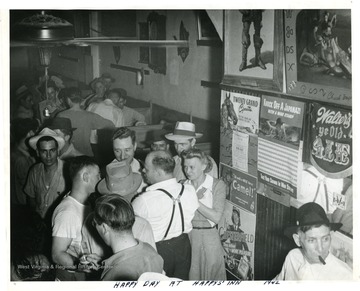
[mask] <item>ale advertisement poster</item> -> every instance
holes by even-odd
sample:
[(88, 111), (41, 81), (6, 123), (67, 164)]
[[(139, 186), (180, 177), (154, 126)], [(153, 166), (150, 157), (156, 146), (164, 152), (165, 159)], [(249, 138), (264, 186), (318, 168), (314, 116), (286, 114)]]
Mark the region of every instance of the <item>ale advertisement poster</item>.
[(335, 107), (314, 103), (311, 116), (310, 145), (311, 148), (310, 159), (311, 164), (321, 173), (327, 177), (337, 179), (344, 178), (352, 174), (352, 111)]

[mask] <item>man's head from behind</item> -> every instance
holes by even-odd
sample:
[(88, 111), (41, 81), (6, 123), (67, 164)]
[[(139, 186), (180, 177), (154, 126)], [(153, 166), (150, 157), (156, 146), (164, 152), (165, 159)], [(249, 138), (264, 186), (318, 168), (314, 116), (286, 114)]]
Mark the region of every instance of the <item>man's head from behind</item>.
[(106, 244), (110, 245), (110, 240), (112, 235), (132, 235), (132, 227), (135, 221), (135, 216), (134, 211), (131, 204), (120, 196), (116, 194), (108, 194), (97, 198), (94, 213), (94, 223), (98, 232)]
[(95, 191), (95, 188), (98, 182), (100, 181), (101, 177), (99, 168), (94, 159), (86, 156), (78, 156), (80, 157), (75, 157), (71, 159), (68, 167), (69, 175), (70, 179), (72, 180), (73, 188), (77, 187), (85, 189), (87, 194), (90, 194)]
[(331, 244), (331, 236), (330, 234), (331, 230), (336, 230), (340, 228), (341, 224), (339, 223), (330, 223), (323, 208), (319, 205), (313, 202), (302, 205), (297, 211), (296, 220), (296, 226), (289, 227), (284, 231), (288, 236), (292, 234), (292, 236), (295, 242), (301, 249), (304, 256), (309, 263), (314, 264), (323, 262), (320, 260), (325, 260), (329, 253)]
[(148, 154), (145, 160), (145, 165), (143, 171), (145, 177), (148, 183), (153, 184), (166, 180), (173, 178), (173, 173), (175, 166), (175, 162), (173, 158), (169, 152), (165, 151), (153, 151)]
[(69, 106), (70, 107), (71, 107), (75, 104), (79, 104), (81, 103), (83, 99), (82, 98), (81, 92), (78, 88), (74, 87), (71, 87), (63, 90), (66, 90), (64, 94), (65, 97)]
[(137, 146), (136, 141), (135, 132), (126, 127), (119, 127), (114, 133), (112, 138), (113, 142), (113, 151), (116, 158), (119, 161), (127, 160), (129, 164), (131, 163), (135, 154), (135, 151)]

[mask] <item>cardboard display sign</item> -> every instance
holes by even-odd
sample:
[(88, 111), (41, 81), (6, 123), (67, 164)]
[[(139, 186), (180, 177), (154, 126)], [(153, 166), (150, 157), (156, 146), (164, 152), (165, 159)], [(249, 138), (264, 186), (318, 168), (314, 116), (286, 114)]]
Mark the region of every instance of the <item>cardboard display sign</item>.
[(237, 170), (224, 164), (220, 163), (220, 175), (224, 181), (228, 186), (228, 192), (226, 198), (232, 202), (236, 205), (241, 207), (245, 209), (250, 212), (255, 213), (257, 208), (256, 204), (257, 192), (256, 194), (257, 184), (257, 178), (248, 174)]
[(309, 148), (311, 148), (310, 157), (311, 164), (321, 173), (325, 176), (330, 178), (337, 179), (344, 178), (352, 174), (352, 111), (343, 109), (336, 107), (314, 103), (311, 115), (310, 142)]
[(223, 217), (219, 223), (218, 226), (219, 233), (225, 254), (225, 264), (227, 271), (240, 280), (254, 280), (254, 259), (255, 239), (256, 219), (256, 215), (236, 206), (228, 201), (226, 201), (224, 213)]
[(264, 95), (262, 98), (258, 147), (258, 181), (268, 186), (267, 189), (274, 189), (281, 194), (284, 193), (296, 198), (297, 194), (297, 187), (298, 165), (301, 153), (300, 146), (302, 143), (301, 138), (305, 104), (302, 102)]

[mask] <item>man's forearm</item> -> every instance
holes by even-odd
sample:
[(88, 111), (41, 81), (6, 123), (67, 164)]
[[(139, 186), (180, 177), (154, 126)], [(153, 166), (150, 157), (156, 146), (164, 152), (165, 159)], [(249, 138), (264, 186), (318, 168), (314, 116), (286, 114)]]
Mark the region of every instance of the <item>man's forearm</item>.
[(53, 256), (53, 261), (57, 264), (62, 266), (66, 269), (77, 269), (78, 259), (72, 256), (66, 252), (60, 252), (54, 255)]

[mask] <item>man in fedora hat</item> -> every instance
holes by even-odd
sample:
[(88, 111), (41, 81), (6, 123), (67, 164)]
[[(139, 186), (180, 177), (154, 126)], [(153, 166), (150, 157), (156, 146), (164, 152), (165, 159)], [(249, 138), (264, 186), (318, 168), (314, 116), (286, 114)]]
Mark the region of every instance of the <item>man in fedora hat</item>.
[[(100, 171), (98, 166), (92, 158), (85, 156), (80, 156), (72, 159), (69, 165), (69, 175), (72, 181), (72, 186), (71, 191), (67, 194), (56, 208), (52, 217), (52, 259), (58, 265), (63, 267), (56, 268), (56, 276), (61, 281), (71, 281), (86, 280), (85, 272), (91, 273), (91, 266), (96, 267), (100, 257), (96, 254), (91, 252), (89, 246), (82, 242), (81, 230), (85, 220), (91, 211), (91, 208), (88, 199), (91, 193), (95, 192), (95, 188), (100, 179)], [(87, 257), (82, 258), (83, 254)]]
[[(130, 203), (133, 198), (136, 194), (138, 189), (142, 182), (141, 174), (132, 172), (132, 171), (126, 160), (120, 162), (116, 161), (109, 164), (106, 168), (106, 177), (100, 181), (97, 187), (97, 191), (102, 195), (117, 194)], [(92, 224), (94, 214), (92, 213), (87, 218), (82, 229), (83, 241), (85, 241), (89, 244), (90, 248), (102, 258), (108, 258), (112, 253), (111, 249), (105, 244)], [(132, 230), (135, 238), (140, 241), (148, 243), (156, 250), (156, 247), (153, 232), (151, 226), (148, 221), (139, 216), (135, 216), (135, 221), (132, 227)]]
[(63, 148), (65, 143), (64, 139), (49, 128), (44, 128), (39, 134), (30, 138), (29, 144), (37, 153), (40, 159), (40, 162), (30, 169), (24, 191), (28, 195), (30, 204), (41, 216), (43, 218), (50, 219), (53, 211), (59, 201), (66, 190), (66, 185), (63, 173), (63, 161), (59, 159), (59, 151)]
[(72, 127), (71, 120), (68, 118), (59, 117), (55, 117), (49, 126), (49, 128), (53, 130), (60, 136), (65, 140), (65, 144), (63, 148), (60, 150), (60, 154), (59, 158), (63, 160), (74, 157), (84, 155), (84, 154), (77, 150), (71, 142), (71, 137), (72, 139), (73, 131), (77, 129)]
[(132, 203), (136, 214), (149, 221), (153, 230), (158, 252), (164, 260), (164, 270), (167, 276), (188, 280), (191, 262), (191, 247), (188, 234), (192, 229), (192, 220), (199, 205), (195, 190), (191, 185), (183, 185), (176, 181), (173, 172), (175, 166), (175, 162), (170, 153), (166, 151), (152, 151), (146, 156), (144, 172), (147, 182), (152, 185), (147, 187), (145, 192), (136, 197)]
[(290, 251), (285, 259), (281, 272), (276, 276), (275, 280), (353, 280), (352, 270), (347, 264), (336, 257), (330, 252), (331, 240), (331, 231), (336, 231), (341, 227), (341, 223), (330, 223), (323, 208), (315, 202), (311, 202), (303, 205), (297, 210), (295, 226), (290, 226), (285, 229), (285, 235), (293, 238), (295, 242), (299, 247)]
[(116, 161), (111, 163), (106, 166), (106, 178), (102, 179), (99, 183), (97, 187), (98, 192), (102, 194), (110, 194), (115, 193), (121, 196), (128, 201), (131, 202), (132, 198), (136, 195), (138, 189), (142, 182), (142, 178), (140, 174), (132, 172), (132, 171), (126, 160), (120, 162)]
[[(196, 138), (201, 138), (203, 134), (195, 132), (195, 124), (188, 122), (177, 122), (173, 133), (166, 134), (165, 137), (170, 140), (174, 141), (174, 146), (177, 154), (174, 158), (176, 164), (175, 166), (174, 175), (178, 182), (187, 178), (186, 177), (183, 168), (183, 162), (181, 156), (182, 152), (190, 149), (194, 147), (196, 143)], [(210, 161), (211, 159), (212, 166), (208, 174), (215, 178), (218, 178), (218, 168), (214, 159), (209, 156)]]

